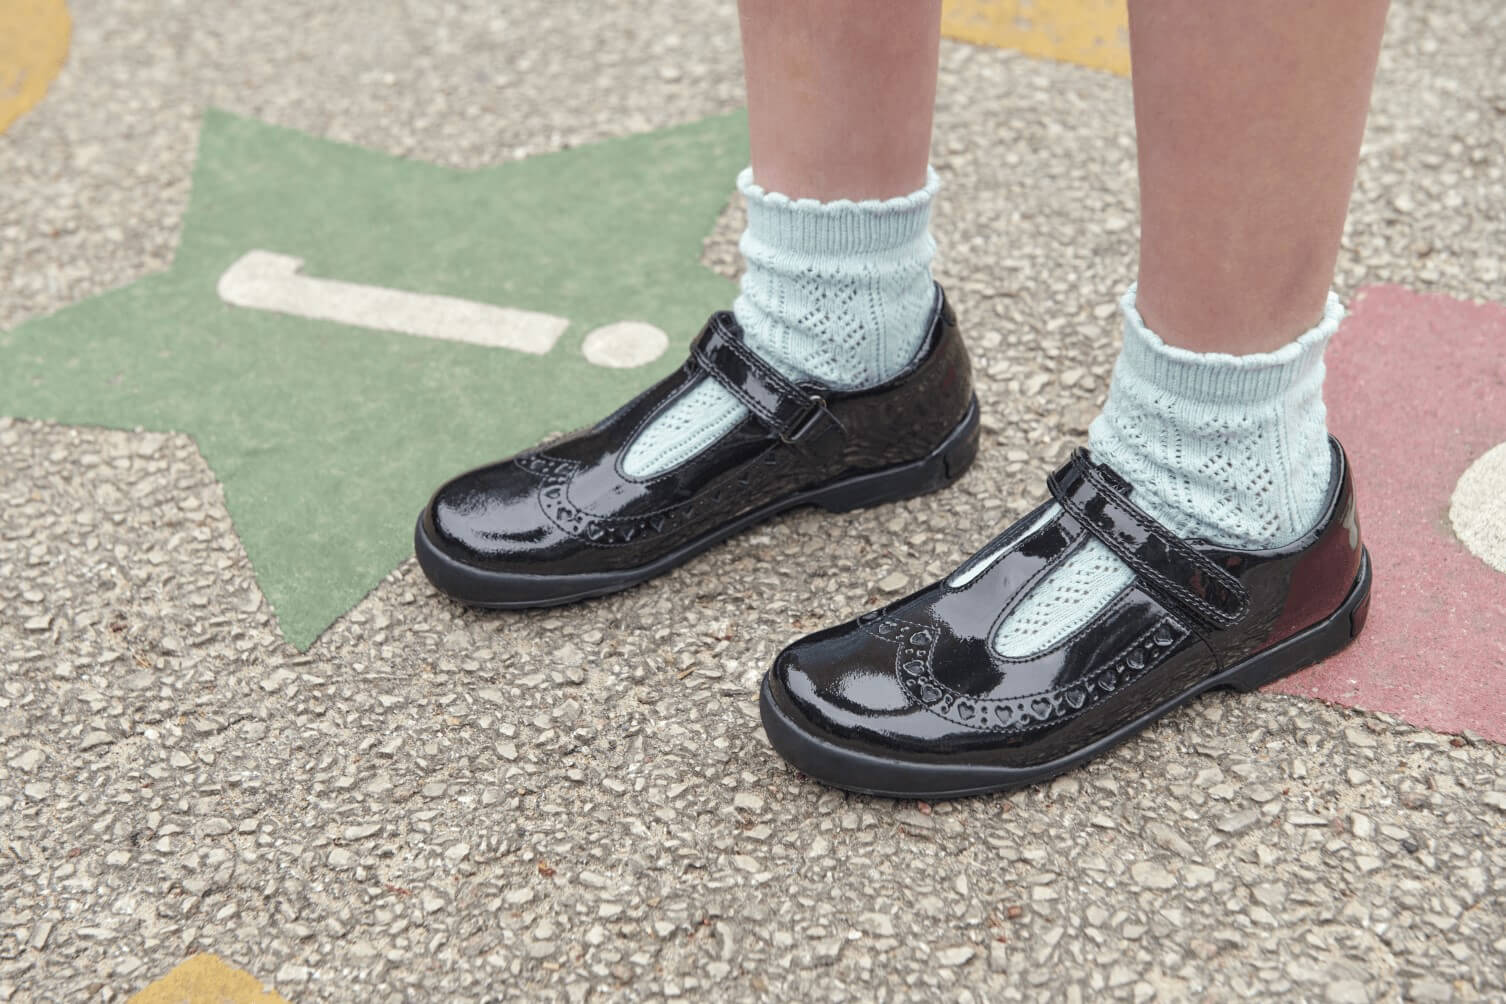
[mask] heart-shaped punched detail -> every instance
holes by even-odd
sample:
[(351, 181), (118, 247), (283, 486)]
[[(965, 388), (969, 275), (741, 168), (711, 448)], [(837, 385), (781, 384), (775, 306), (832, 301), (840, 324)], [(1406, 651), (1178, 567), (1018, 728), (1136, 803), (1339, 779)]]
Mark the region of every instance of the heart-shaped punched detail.
[(929, 629), (923, 629), (911, 635), (910, 642), (918, 646), (928, 647), (934, 642), (934, 635)]
[(912, 676), (920, 676), (924, 675), (926, 671), (926, 667), (924, 663), (918, 660), (911, 660), (903, 663), (902, 667), (903, 671)]
[(958, 701), (955, 708), (958, 717), (965, 721), (971, 720), (975, 712), (975, 708), (971, 703), (963, 701)]
[(1130, 651), (1125, 659), (1126, 664), (1132, 669), (1137, 671), (1143, 669), (1146, 664), (1146, 659), (1145, 654), (1140, 648), (1135, 648)]
[(1030, 709), (1038, 719), (1045, 719), (1053, 710), (1053, 704), (1049, 699), (1042, 697), (1038, 697), (1031, 702)]
[(1175, 639), (1168, 626), (1163, 623), (1157, 629), (1154, 635), (1154, 641), (1157, 646), (1166, 647), (1172, 645)]
[(1080, 709), (1085, 702), (1086, 698), (1085, 692), (1081, 687), (1074, 686), (1064, 691), (1062, 695), (1064, 700), (1074, 709)]
[(927, 685), (921, 689), (920, 696), (922, 702), (928, 705), (934, 704), (940, 700), (942, 696), (941, 690), (933, 686)]

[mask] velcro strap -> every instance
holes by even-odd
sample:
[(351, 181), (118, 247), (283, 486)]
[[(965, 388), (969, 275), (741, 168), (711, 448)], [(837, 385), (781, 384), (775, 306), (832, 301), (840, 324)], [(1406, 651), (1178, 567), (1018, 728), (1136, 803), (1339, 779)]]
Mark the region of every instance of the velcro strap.
[(712, 315), (693, 345), (692, 354), (700, 366), (730, 392), (785, 442), (794, 443), (803, 439), (819, 424), (823, 416), (830, 417), (822, 397), (801, 388), (761, 358), (744, 343), (742, 330), (730, 313), (723, 311)]
[(1177, 603), (1204, 625), (1218, 629), (1230, 627), (1243, 617), (1248, 607), (1248, 595), (1236, 579), (1183, 541), (1128, 500), (1129, 486), (1110, 468), (1092, 463), (1085, 449), (1077, 449), (1068, 463), (1049, 477), (1050, 492), (1063, 509), (1112, 550), (1124, 562), (1157, 593)]

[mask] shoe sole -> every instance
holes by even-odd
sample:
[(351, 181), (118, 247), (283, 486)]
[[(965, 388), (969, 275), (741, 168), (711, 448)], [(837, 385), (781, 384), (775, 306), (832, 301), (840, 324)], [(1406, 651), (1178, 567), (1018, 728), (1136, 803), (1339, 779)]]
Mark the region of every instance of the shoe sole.
[(453, 558), (431, 539), (422, 514), (415, 529), (414, 550), (423, 572), (438, 589), (468, 605), (489, 609), (527, 609), (557, 606), (624, 590), (665, 573), (741, 531), (781, 513), (809, 504), (833, 512), (844, 512), (923, 495), (941, 489), (961, 477), (975, 460), (979, 438), (979, 408), (974, 396), (961, 422), (933, 452), (920, 460), (848, 477), (771, 502), (711, 531), (651, 563), (613, 572), (534, 575), (487, 570)]
[(772, 691), (772, 674), (766, 674), (759, 697), (762, 722), (773, 748), (800, 772), (823, 783), (854, 792), (896, 798), (945, 799), (1014, 790), (1050, 779), (1110, 750), (1166, 714), (1207, 691), (1221, 687), (1247, 693), (1334, 655), (1351, 643), (1365, 627), (1372, 577), (1368, 551), (1362, 551), (1361, 568), (1346, 601), (1329, 617), (1270, 648), (1208, 678), (1101, 739), (1067, 756), (1029, 767), (911, 761), (850, 749), (833, 737), (795, 723)]

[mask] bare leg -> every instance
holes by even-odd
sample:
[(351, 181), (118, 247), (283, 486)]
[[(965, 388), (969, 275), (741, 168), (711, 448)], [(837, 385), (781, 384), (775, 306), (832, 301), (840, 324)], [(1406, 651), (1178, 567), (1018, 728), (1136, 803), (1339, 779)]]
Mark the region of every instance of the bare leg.
[(1351, 191), (1387, 6), (1386, 0), (1268, 0), (1257, 5), (1203, 0), (1131, 0), (1129, 10), (1140, 176), (1142, 231), (1137, 303), (1147, 325), (1169, 343), (1199, 352), (1255, 353), (1275, 349), (1314, 325), (1323, 313)]
[(820, 200), (885, 198), (915, 191), (925, 184), (936, 86), (941, 0), (738, 0), (748, 93), (751, 157), (755, 181), (764, 188), (794, 197)]

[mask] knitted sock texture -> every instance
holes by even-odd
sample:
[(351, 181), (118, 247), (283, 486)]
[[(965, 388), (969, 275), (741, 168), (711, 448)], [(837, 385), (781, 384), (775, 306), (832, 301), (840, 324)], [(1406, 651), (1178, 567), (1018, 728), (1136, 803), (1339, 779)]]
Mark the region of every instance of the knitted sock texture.
[[(1332, 464), (1322, 397), (1323, 352), (1345, 313), (1337, 297), (1330, 293), (1319, 325), (1274, 352), (1239, 356), (1220, 353), (1197, 353), (1166, 344), (1145, 325), (1135, 306), (1135, 286), (1120, 301), (1125, 320), (1124, 345), (1115, 366), (1105, 410), (1091, 425), (1088, 439), (1094, 461), (1108, 464), (1134, 487), (1130, 500), (1177, 535), (1235, 548), (1277, 547), (1293, 542), (1316, 523), (1327, 495)], [(1032, 589), (994, 634), (994, 649), (1005, 657), (1022, 658), (1044, 651), (1075, 633), (1134, 580), (1133, 573), (1102, 543), (1092, 538)]]
[[(819, 202), (766, 191), (754, 183), (750, 168), (738, 176), (738, 187), (747, 200), (748, 222), (739, 245), (747, 266), (732, 309), (751, 348), (790, 379), (848, 391), (875, 386), (898, 374), (913, 358), (928, 330), (935, 297), (930, 268), (936, 245), (929, 232), (930, 209), (940, 182), (929, 168), (925, 187), (909, 195), (885, 200)], [(732, 430), (747, 414), (745, 407), (718, 383), (704, 377), (672, 403), (640, 432), (623, 458), (623, 471), (633, 478), (653, 477), (686, 461)]]

